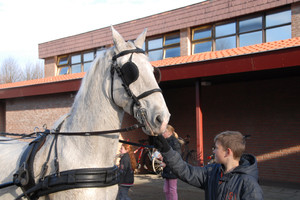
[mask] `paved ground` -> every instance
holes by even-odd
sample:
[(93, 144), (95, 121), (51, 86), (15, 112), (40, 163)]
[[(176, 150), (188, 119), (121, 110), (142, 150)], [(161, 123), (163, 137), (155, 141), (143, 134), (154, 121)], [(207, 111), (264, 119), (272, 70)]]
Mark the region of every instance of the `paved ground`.
[[(141, 175), (135, 175), (135, 186), (130, 189), (129, 194), (132, 200), (161, 200), (165, 199), (163, 191), (163, 179), (157, 175), (143, 174)], [(264, 200), (300, 200), (300, 189), (291, 189), (280, 187), (261, 186), (264, 192)], [(178, 181), (178, 200), (204, 200), (204, 192), (199, 189), (189, 185), (179, 180)]]

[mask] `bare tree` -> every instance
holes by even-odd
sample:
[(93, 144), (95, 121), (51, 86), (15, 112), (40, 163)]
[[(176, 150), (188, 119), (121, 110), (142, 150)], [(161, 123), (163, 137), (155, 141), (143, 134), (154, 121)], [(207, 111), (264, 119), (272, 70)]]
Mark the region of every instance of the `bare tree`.
[(6, 58), (2, 63), (1, 67), (0, 68), (0, 83), (10, 83), (20, 81), (22, 80), (22, 75), (23, 77), (22, 71), (19, 66), (16, 60), (15, 59), (10, 57), (11, 58)]
[(28, 80), (39, 79), (44, 77), (44, 69), (43, 62), (39, 61), (35, 62), (37, 63), (27, 63), (24, 70), (24, 80)]

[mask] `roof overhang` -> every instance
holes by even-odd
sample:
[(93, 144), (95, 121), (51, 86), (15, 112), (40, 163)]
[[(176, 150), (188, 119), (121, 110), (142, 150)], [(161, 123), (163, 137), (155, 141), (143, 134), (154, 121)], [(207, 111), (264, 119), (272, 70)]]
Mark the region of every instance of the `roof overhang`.
[[(229, 57), (210, 60), (166, 66), (160, 67), (162, 75), (162, 81), (169, 81), (207, 77), (230, 74), (276, 69), (292, 67), (296, 67), (299, 66), (300, 71), (300, 61), (299, 57), (300, 53), (300, 46), (287, 48), (263, 52), (244, 55)], [(44, 95), (51, 94), (69, 92), (77, 92), (81, 83), (81, 78), (41, 84), (37, 84), (20, 87), (13, 87), (0, 89), (0, 99), (6, 99), (30, 96)]]
[(162, 81), (167, 81), (184, 79), (188, 79), (212, 76), (231, 74), (247, 72), (251, 72), (265, 70), (269, 70), (274, 69), (291, 67), (300, 66), (300, 47), (294, 47), (277, 50), (274, 50), (260, 53), (256, 53), (218, 59), (197, 62), (191, 63), (181, 64), (170, 66), (160, 68), (162, 73)]

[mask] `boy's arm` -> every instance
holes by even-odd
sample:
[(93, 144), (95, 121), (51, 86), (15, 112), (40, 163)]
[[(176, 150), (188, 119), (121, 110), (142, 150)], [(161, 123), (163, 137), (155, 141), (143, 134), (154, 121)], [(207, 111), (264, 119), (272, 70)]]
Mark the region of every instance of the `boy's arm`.
[(164, 162), (171, 168), (172, 172), (178, 176), (178, 178), (191, 185), (202, 188), (203, 190), (205, 187), (205, 183), (207, 179), (207, 169), (203, 167), (198, 167), (192, 166), (183, 161), (179, 153), (175, 151), (169, 146), (167, 142), (164, 137), (160, 135), (156, 137), (154, 144), (156, 148), (160, 151), (163, 156)]
[(172, 172), (178, 176), (178, 178), (185, 182), (186, 182), (191, 185), (204, 189), (205, 181), (206, 183), (207, 172), (206, 168), (202, 167), (198, 167), (190, 165), (183, 161), (179, 153), (175, 151), (171, 148), (168, 152), (162, 153), (164, 160), (169, 167), (171, 168)]

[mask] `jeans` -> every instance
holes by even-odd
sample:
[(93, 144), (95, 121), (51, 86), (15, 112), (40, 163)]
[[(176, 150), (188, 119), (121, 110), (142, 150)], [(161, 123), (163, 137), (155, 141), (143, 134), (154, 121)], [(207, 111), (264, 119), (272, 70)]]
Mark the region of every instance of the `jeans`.
[(176, 200), (178, 199), (177, 190), (177, 179), (165, 179), (164, 184), (164, 191), (166, 199), (167, 200)]
[(130, 187), (126, 186), (119, 186), (118, 197), (117, 199), (120, 200), (131, 200), (128, 195), (128, 190), (129, 192)]

